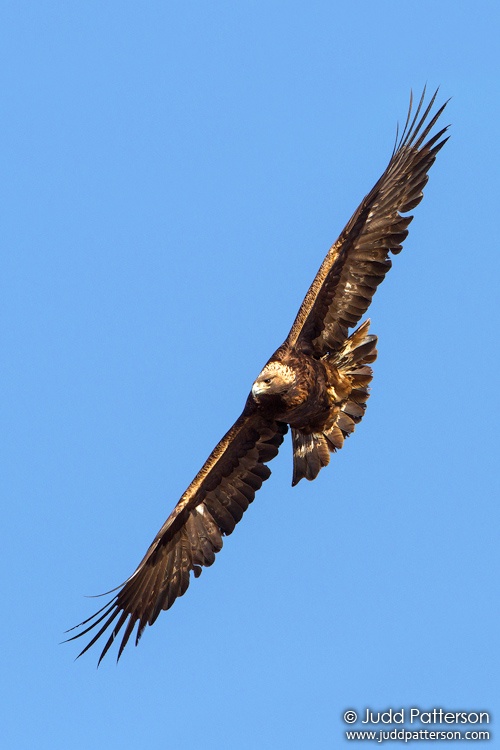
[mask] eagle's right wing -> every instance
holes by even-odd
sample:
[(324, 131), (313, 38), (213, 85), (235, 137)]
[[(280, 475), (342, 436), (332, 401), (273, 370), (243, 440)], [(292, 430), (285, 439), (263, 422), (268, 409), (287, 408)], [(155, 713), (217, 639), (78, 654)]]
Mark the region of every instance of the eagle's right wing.
[(161, 611), (169, 609), (177, 597), (182, 596), (188, 588), (191, 570), (196, 578), (201, 574), (202, 566), (212, 566), (217, 552), (222, 548), (222, 536), (231, 533), (264, 481), (270, 476), (270, 470), (265, 464), (276, 456), (288, 427), (284, 423), (266, 421), (247, 403), (247, 407), (233, 426), (215, 448), (158, 533), (137, 569), (119, 589), (118, 593), (99, 611), (76, 627), (88, 626), (68, 640), (74, 640), (101, 626), (79, 655), (84, 653), (115, 623), (99, 658), (100, 662), (126, 623), (118, 654), (119, 658), (137, 622), (136, 646), (146, 625), (152, 625)]
[(391, 266), (390, 253), (398, 253), (408, 233), (408, 227), (413, 217), (400, 215), (413, 209), (423, 198), (422, 190), (428, 179), (428, 172), (447, 139), (443, 137), (446, 127), (430, 137), (430, 132), (445, 108), (446, 103), (431, 117), (431, 112), (437, 91), (420, 118), (425, 95), (425, 89), (413, 117), (411, 100), (405, 127), (384, 173), (362, 202), (328, 253), (304, 299), (286, 342), (289, 345), (302, 348), (317, 356), (338, 351), (348, 337), (348, 329), (354, 327), (365, 313), (378, 286)]

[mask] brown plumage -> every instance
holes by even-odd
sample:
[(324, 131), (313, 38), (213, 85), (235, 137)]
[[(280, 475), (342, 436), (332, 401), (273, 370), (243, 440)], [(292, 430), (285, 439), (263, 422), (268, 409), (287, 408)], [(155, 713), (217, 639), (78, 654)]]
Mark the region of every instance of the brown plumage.
[(411, 99), (406, 125), (383, 175), (362, 202), (327, 255), (302, 304), (287, 339), (272, 356), (253, 385), (242, 414), (214, 450), (156, 536), (141, 563), (108, 604), (77, 627), (85, 626), (72, 640), (92, 631), (94, 635), (80, 655), (89, 649), (108, 629), (112, 628), (100, 657), (100, 662), (123, 627), (119, 658), (137, 622), (136, 646), (143, 631), (188, 588), (191, 570), (196, 578), (204, 567), (212, 564), (223, 543), (222, 537), (232, 532), (270, 472), (266, 464), (276, 456), (289, 426), (293, 437), (293, 485), (305, 478), (311, 481), (330, 460), (330, 453), (340, 449), (364, 414), (372, 372), (369, 365), (376, 359), (376, 337), (368, 333), (368, 320), (349, 336), (349, 329), (356, 326), (367, 309), (376, 290), (391, 266), (389, 253), (399, 253), (413, 216), (400, 216), (414, 208), (422, 198), (428, 172), (445, 141), (445, 128), (428, 137), (446, 104), (431, 116), (437, 91), (422, 114), (425, 90), (413, 116)]

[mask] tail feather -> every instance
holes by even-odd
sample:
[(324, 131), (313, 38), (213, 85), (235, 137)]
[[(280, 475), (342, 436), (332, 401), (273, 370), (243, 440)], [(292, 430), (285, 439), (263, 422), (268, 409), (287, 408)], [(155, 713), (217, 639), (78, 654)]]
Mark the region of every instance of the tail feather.
[(292, 428), (293, 461), (293, 469), (292, 486), (295, 486), (303, 477), (311, 481), (315, 479), (322, 467), (326, 466), (330, 460), (330, 449), (326, 436), (320, 433), (305, 434), (299, 430)]
[(346, 339), (341, 349), (333, 354), (327, 357), (340, 371), (351, 372), (356, 369), (355, 365), (364, 365), (374, 362), (377, 356), (376, 347), (377, 337), (368, 333), (370, 324), (369, 318), (353, 332), (350, 337)]
[(356, 424), (360, 422), (366, 409), (366, 403), (369, 397), (369, 385), (372, 379), (373, 373), (372, 368), (368, 365), (374, 362), (377, 356), (376, 346), (377, 342), (377, 337), (368, 333), (371, 320), (367, 320), (346, 340), (342, 349), (331, 358), (332, 364), (345, 376), (349, 376), (352, 386), (350, 393), (345, 403), (341, 405), (341, 414), (337, 423), (345, 437), (352, 433)]
[(369, 319), (347, 338), (342, 348), (332, 355), (328, 355), (328, 362), (334, 366), (345, 379), (346, 376), (351, 384), (351, 389), (346, 399), (338, 405), (338, 415), (334, 424), (327, 430), (318, 433), (306, 434), (292, 427), (293, 463), (293, 471), (292, 486), (296, 485), (302, 478), (313, 480), (322, 468), (330, 462), (330, 454), (342, 448), (345, 438), (351, 434), (364, 415), (369, 394), (369, 387), (372, 377), (372, 370), (369, 366), (377, 357), (377, 337), (368, 333), (370, 322)]

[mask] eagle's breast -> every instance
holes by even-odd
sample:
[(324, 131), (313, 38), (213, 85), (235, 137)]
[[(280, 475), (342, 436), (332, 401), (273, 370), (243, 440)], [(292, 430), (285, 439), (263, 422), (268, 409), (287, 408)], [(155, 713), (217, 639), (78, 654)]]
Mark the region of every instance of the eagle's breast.
[(279, 349), (280, 358), (271, 358), (253, 384), (251, 394), (259, 410), (268, 416), (296, 427), (307, 426), (327, 420), (331, 402), (331, 398), (328, 392), (327, 372), (322, 362), (300, 352), (289, 352), (282, 354)]

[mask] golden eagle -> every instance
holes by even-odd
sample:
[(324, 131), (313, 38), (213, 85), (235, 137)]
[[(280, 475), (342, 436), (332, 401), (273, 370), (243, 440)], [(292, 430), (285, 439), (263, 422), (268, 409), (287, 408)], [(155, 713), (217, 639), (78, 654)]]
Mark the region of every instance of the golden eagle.
[(447, 127), (428, 137), (447, 103), (431, 115), (437, 91), (423, 113), (425, 89), (413, 116), (411, 100), (406, 123), (384, 173), (359, 206), (326, 257), (304, 299), (288, 337), (269, 360), (253, 384), (241, 416), (220, 441), (162, 526), (136, 570), (104, 607), (76, 628), (85, 627), (69, 641), (97, 629), (81, 656), (113, 625), (101, 654), (99, 664), (124, 625), (118, 660), (137, 622), (136, 646), (146, 626), (153, 624), (162, 610), (167, 610), (188, 588), (191, 570), (197, 578), (204, 567), (212, 565), (223, 544), (222, 537), (231, 534), (261, 486), (271, 473), (266, 464), (276, 456), (289, 426), (293, 445), (293, 486), (303, 478), (313, 480), (364, 415), (372, 373), (370, 365), (376, 358), (376, 337), (369, 334), (369, 320), (348, 336), (348, 330), (357, 324), (369, 306), (374, 293), (392, 265), (388, 253), (399, 254), (413, 216), (402, 216), (420, 203), (429, 170), (447, 139), (443, 137)]

